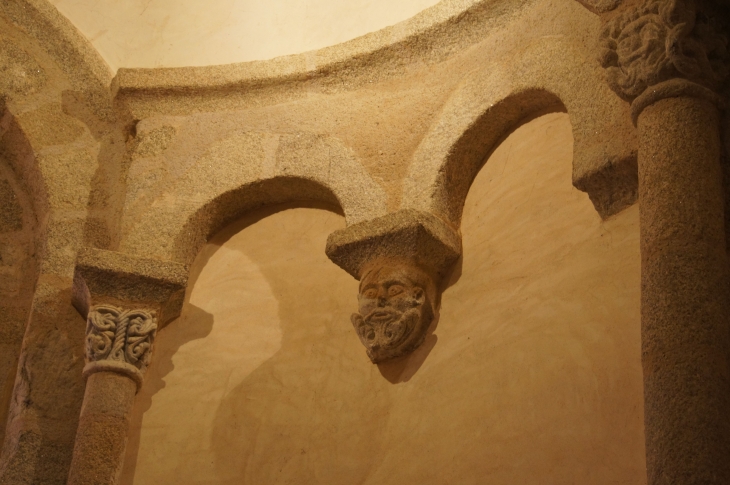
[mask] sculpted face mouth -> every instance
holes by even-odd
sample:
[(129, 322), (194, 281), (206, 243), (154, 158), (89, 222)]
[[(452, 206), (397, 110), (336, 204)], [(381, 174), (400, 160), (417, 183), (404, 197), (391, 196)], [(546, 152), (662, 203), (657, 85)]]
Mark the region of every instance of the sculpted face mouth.
[(369, 323), (382, 324), (395, 320), (399, 317), (398, 313), (392, 310), (386, 309), (376, 309), (369, 314), (364, 320)]

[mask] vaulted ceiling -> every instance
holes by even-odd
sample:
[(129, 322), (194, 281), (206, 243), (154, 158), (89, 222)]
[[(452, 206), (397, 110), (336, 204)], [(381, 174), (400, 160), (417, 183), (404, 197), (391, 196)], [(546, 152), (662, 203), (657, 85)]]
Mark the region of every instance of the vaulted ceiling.
[(121, 67), (167, 67), (200, 66), (269, 59), (279, 56), (304, 52), (340, 43), (402, 21), (435, 4), (436, 0), (266, 0), (50, 0), (91, 42), (114, 71)]

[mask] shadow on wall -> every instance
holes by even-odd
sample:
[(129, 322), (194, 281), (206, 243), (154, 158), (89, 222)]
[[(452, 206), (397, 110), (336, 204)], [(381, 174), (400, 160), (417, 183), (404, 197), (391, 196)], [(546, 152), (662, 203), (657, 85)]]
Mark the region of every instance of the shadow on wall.
[[(585, 195), (571, 186), (571, 130), (566, 114), (553, 114), (526, 124), (496, 150), (476, 179), (464, 212), (464, 261), (454, 268), (443, 301), (438, 331), (413, 358), (379, 367), (371, 365), (348, 320), (356, 305), (357, 282), (325, 258), (326, 236), (343, 225), (342, 218), (318, 207), (263, 210), (227, 228), (208, 244), (195, 262), (200, 275), (189, 300), (205, 312), (200, 319), (215, 315), (215, 327), (194, 333), (207, 338), (179, 346), (171, 336), (169, 356), (158, 352), (149, 371), (159, 364), (161, 385), (150, 375), (153, 405), (146, 411), (138, 448), (136, 477), (127, 474), (124, 483), (187, 484), (265, 484), (308, 483), (341, 484), (481, 483), (486, 478), (493, 484), (536, 483), (644, 484), (638, 284), (639, 259), (638, 212), (635, 207), (607, 221), (601, 221)], [(166, 334), (178, 331), (177, 322), (160, 332), (157, 350), (164, 349)]]
[[(172, 358), (179, 348), (189, 342), (204, 338), (210, 333), (213, 327), (214, 317), (200, 308), (189, 303), (190, 289), (185, 296), (184, 310), (180, 317), (169, 324), (176, 325), (176, 332), (167, 332), (161, 331), (159, 338), (163, 338), (167, 341), (163, 352), (155, 352), (153, 356), (154, 365), (147, 374), (144, 386), (136, 396), (135, 409), (135, 416), (142, 416), (152, 407), (152, 397), (166, 386), (164, 379), (175, 368)], [(124, 474), (121, 480), (121, 484), (131, 484), (135, 474), (142, 430), (141, 423), (133, 423), (129, 432), (126, 453)], [(196, 275), (191, 275), (189, 288), (193, 287), (199, 273), (198, 270)]]
[[(306, 226), (323, 216), (317, 213), (307, 218), (301, 211), (284, 211), (265, 221), (268, 227), (279, 229), (272, 239), (289, 240), (277, 254), (272, 254), (272, 246), (281, 242), (261, 240), (259, 244), (245, 244), (244, 252), (258, 266), (278, 300), (282, 341), (279, 351), (249, 375), (225, 396), (217, 411), (212, 438), (219, 483), (345, 483), (363, 483), (373, 464), (373, 449), (380, 448), (388, 415), (389, 399), (383, 388), (385, 384), (367, 358), (349, 323), (349, 313), (356, 308), (357, 282), (327, 260), (323, 250), (330, 229), (321, 232)], [(240, 221), (215, 239), (217, 244), (250, 225), (249, 221)], [(312, 204), (310, 208), (327, 209)]]
[[(389, 382), (405, 382), (415, 374), (437, 341), (434, 334), (413, 358), (377, 367), (370, 363), (350, 323), (349, 314), (356, 310), (357, 281), (327, 259), (324, 250), (327, 235), (343, 226), (343, 217), (322, 203), (292, 203), (258, 210), (221, 231), (205, 246), (194, 263), (182, 316), (160, 332), (146, 382), (137, 399), (121, 483), (199, 483), (215, 477), (215, 483), (363, 483), (375, 462), (374, 450), (381, 449), (390, 405)], [(253, 353), (248, 369), (234, 368), (242, 353)], [(159, 461), (149, 453), (168, 455)], [(201, 378), (208, 381), (218, 380), (219, 384), (200, 383)], [(270, 304), (256, 300), (271, 299)]]

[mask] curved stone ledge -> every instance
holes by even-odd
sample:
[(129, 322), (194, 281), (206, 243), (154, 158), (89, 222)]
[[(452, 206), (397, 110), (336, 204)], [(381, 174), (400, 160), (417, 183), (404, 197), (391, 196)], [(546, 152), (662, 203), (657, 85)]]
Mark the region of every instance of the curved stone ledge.
[(346, 42), (314, 51), (262, 61), (255, 61), (216, 66), (145, 69), (120, 68), (114, 81), (115, 95), (128, 95), (159, 92), (215, 91), (237, 89), (249, 89), (267, 85), (304, 81), (315, 78), (349, 76), (368, 77), (376, 70), (382, 70), (388, 66), (400, 66), (417, 61), (437, 62), (479, 40), (499, 18), (515, 13), (534, 0), (445, 0), (408, 20)]

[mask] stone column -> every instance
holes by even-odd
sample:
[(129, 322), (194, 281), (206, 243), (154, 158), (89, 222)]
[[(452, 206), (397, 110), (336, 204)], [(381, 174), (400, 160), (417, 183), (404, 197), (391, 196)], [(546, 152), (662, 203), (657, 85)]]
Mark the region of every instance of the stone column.
[(70, 485), (116, 484), (120, 473), (126, 446), (130, 415), (135, 394), (142, 385), (144, 374), (151, 358), (153, 344), (159, 326), (176, 317), (180, 312), (187, 280), (187, 267), (177, 263), (139, 259), (109, 251), (86, 249), (80, 252), (76, 267), (74, 282), (74, 306), (87, 318), (85, 350), (86, 364), (83, 372), (86, 379), (86, 386), (68, 481)]
[(632, 113), (640, 136), (638, 157), (642, 280), (642, 359), (644, 378), (646, 455), (649, 485), (730, 484), (730, 383), (728, 354), (730, 347), (728, 294), (728, 265), (725, 241), (721, 156), (720, 113), (724, 101), (715, 93), (728, 74), (727, 38), (722, 32), (723, 11), (712, 3), (687, 0), (651, 0), (629, 8), (608, 23), (602, 37), (605, 49), (601, 59), (612, 89), (632, 103)]
[(434, 215), (414, 210), (403, 210), (373, 220), (353, 225), (329, 235), (326, 251), (329, 258), (361, 282), (358, 298), (359, 312), (352, 315), (351, 321), (372, 362), (378, 364), (409, 355), (423, 343), (437, 310), (442, 280), (461, 253), (461, 239), (457, 232)]

